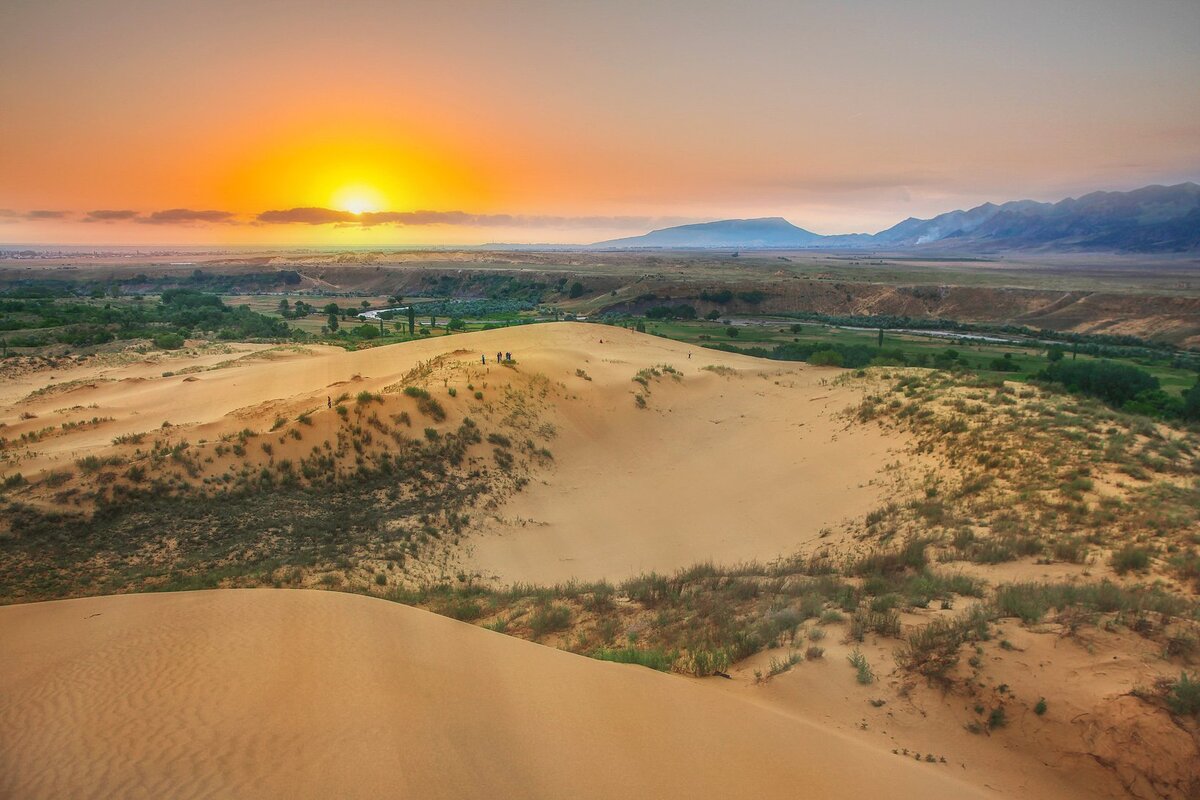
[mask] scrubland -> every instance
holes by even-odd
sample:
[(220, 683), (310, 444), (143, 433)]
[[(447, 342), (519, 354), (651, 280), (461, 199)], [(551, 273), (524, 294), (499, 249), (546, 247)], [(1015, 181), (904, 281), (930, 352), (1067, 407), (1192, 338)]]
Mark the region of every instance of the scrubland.
[[(611, 797), (606, 762), (630, 764), (629, 783), (680, 797), (703, 784), (737, 796), (794, 794), (798, 785), (827, 797), (876, 792), (966, 796), (977, 789), (1024, 797), (1192, 797), (1200, 787), (1197, 668), (1200, 638), (1200, 436), (1182, 424), (1171, 426), (1068, 395), (947, 370), (877, 367), (857, 371), (755, 360), (604, 326), (561, 324), (480, 333), (353, 352), (316, 347), (177, 355), (171, 370), (135, 361), (17, 375), (3, 399), (4, 517), (0, 556), (10, 686), (0, 697), (3, 725), (44, 729), (0, 746), (0, 763), (44, 760), (52, 732), (80, 724), (71, 767), (9, 770), (11, 789), (50, 795), (132, 767), (87, 733), (97, 726), (159, 726), (142, 706), (77, 702), (71, 669), (91, 669), (107, 692), (131, 660), (146, 662), (131, 686), (180, 715), (235, 702), (194, 685), (272, 685), (285, 662), (302, 676), (295, 693), (338, 684), (337, 730), (354, 728), (370, 774), (395, 767), (429, 794), (484, 795), (486, 785)], [(198, 755), (208, 737), (230, 735), (225, 709), (147, 752), (161, 788), (186, 783), (200, 793), (232, 790)], [(324, 746), (305, 716), (296, 737), (277, 740), (263, 721), (238, 733), (261, 759), (236, 756), (228, 781), (250, 781), (259, 764)], [(247, 587), (329, 589), (371, 596), (253, 591), (35, 601), (165, 590)], [(375, 755), (372, 731), (402, 750), (404, 730), (437, 730), (405, 764)], [(376, 716), (350, 721), (380, 697), (414, 710), (399, 732)], [(454, 784), (419, 783), (432, 763), (461, 765)], [(270, 793), (286, 794), (309, 768), (271, 772)], [(339, 794), (359, 794), (372, 780), (337, 769)], [(512, 735), (542, 743), (503, 757), (491, 744)], [(274, 690), (285, 720), (302, 714), (291, 691)], [(452, 710), (436, 724), (412, 694)], [(676, 764), (659, 785), (646, 764)], [(493, 364), (496, 349), (512, 351), (514, 362)], [(221, 655), (225, 637), (244, 649)]]

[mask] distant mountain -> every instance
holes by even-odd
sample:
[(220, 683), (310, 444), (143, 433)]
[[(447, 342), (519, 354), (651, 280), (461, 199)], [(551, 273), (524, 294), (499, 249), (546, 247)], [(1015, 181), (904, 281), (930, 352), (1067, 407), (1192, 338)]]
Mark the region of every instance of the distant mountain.
[(655, 230), (645, 235), (599, 242), (595, 247), (632, 248), (648, 247), (659, 248), (798, 248), (818, 246), (825, 237), (798, 227), (779, 217), (731, 220), (685, 225)]
[(999, 204), (987, 203), (966, 211), (956, 210), (925, 220), (911, 218), (874, 235), (863, 234), (823, 236), (797, 227), (780, 218), (733, 220), (661, 229), (642, 236), (597, 243), (596, 247), (727, 248), (842, 248), (931, 249), (985, 252), (1014, 249), (1152, 252), (1182, 252), (1200, 250), (1200, 184), (1185, 183), (1172, 186), (1150, 186), (1127, 192), (1097, 192), (1051, 204), (1027, 200)]

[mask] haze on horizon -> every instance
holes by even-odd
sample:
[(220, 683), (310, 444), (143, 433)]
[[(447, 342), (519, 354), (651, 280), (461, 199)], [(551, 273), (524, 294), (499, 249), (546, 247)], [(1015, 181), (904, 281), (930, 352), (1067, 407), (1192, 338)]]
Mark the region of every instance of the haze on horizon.
[[(1200, 4), (1193, 2), (1009, 2), (699, 3), (411, 2), (295, 3), (9, 0), (0, 12), (0, 243), (168, 243), (459, 244), (501, 241), (580, 243), (640, 233), (652, 227), (731, 217), (780, 216), (819, 233), (873, 232), (904, 219), (1008, 199), (1056, 200), (1090, 191), (1194, 180), (1200, 175)], [(383, 212), (369, 227), (361, 212)]]

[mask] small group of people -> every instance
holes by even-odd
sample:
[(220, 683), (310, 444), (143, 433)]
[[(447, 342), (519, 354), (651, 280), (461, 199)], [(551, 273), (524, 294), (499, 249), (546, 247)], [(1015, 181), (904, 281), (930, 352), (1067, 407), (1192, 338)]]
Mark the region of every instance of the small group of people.
[[(498, 351), (496, 354), (496, 363), (498, 364), (507, 361), (512, 361), (511, 352), (503, 352)], [(481, 363), (486, 365), (486, 354), (481, 354)]]

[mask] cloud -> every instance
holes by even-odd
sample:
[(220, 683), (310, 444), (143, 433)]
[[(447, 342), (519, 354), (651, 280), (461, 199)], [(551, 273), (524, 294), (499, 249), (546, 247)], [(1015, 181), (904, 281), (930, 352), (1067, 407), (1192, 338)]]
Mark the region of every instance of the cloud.
[(138, 217), (138, 212), (131, 210), (96, 210), (88, 212), (83, 219), (84, 222), (102, 222), (125, 221), (134, 219)]
[(22, 220), (31, 221), (62, 219), (68, 216), (68, 212), (57, 210), (33, 210), (22, 212), (11, 209), (0, 209), (0, 222), (9, 223), (15, 223)]
[(314, 225), (342, 222), (354, 222), (358, 220), (357, 216), (349, 212), (313, 207), (301, 207), (284, 210), (273, 210), (260, 213), (255, 220), (261, 223), (300, 223)]
[(359, 214), (339, 210), (315, 207), (303, 207), (284, 210), (265, 211), (256, 217), (258, 224), (299, 224), (373, 227), (379, 225), (414, 226), (446, 225), (476, 227), (582, 228), (623, 228), (678, 224), (695, 221), (632, 216), (589, 216), (573, 217), (538, 215), (476, 214), (460, 211), (444, 211), (422, 210), (403, 212), (366, 212)]
[(233, 212), (214, 210), (195, 210), (183, 208), (178, 208), (154, 212), (145, 217), (138, 218), (138, 222), (149, 224), (183, 224), (199, 222), (210, 223), (233, 223), (235, 216)]

